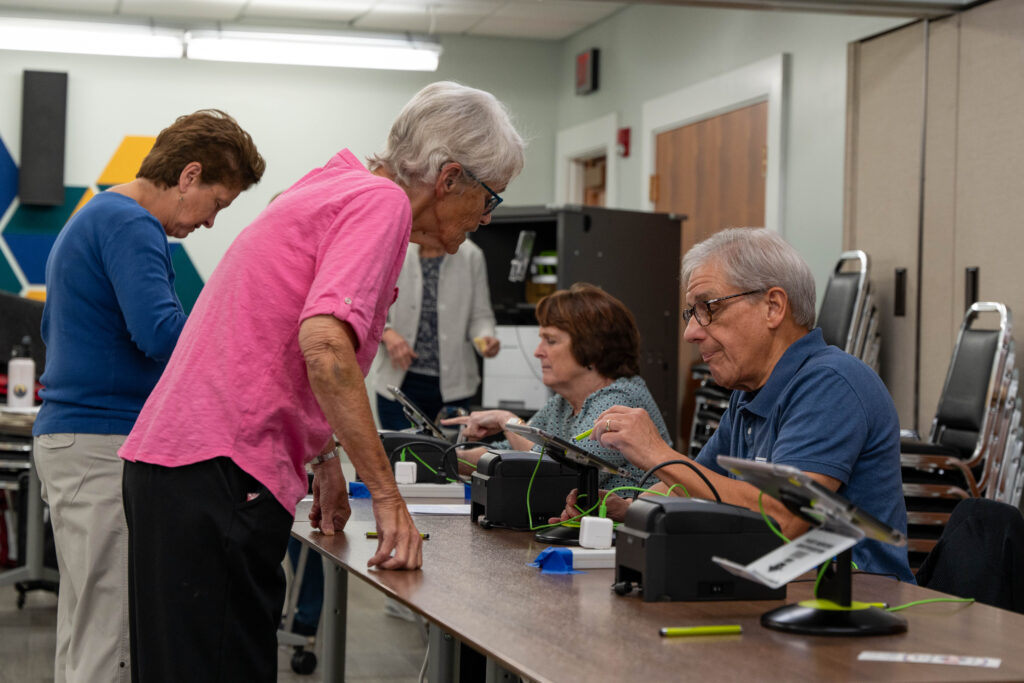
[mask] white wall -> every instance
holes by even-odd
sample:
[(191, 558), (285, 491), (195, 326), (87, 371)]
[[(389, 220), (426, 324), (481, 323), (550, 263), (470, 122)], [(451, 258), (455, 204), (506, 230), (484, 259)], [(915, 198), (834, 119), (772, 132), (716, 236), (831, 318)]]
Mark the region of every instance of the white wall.
[(93, 185), (124, 135), (155, 135), (179, 114), (213, 106), (231, 113), (250, 134), (269, 164), (261, 184), (240, 196), (219, 218), (213, 230), (196, 232), (183, 243), (201, 275), (207, 278), (232, 240), (262, 209), (271, 197), (343, 147), (349, 147), (361, 158), (382, 148), (389, 126), (401, 107), (417, 90), (431, 81), (449, 79), (489, 90), (506, 103), (529, 144), (525, 173), (512, 183), (505, 195), (508, 204), (545, 204), (553, 199), (553, 155), (557, 99), (555, 86), (560, 47), (556, 43), (452, 37), (444, 39), (441, 66), (435, 73), (249, 65), (171, 60), (117, 58), (0, 51), (0, 136), (18, 163), (21, 129), (22, 70), (66, 71), (69, 75), (65, 175), (66, 186)]
[[(554, 147), (558, 132), (613, 114), (638, 135), (643, 103), (780, 53), (790, 54), (787, 146), (783, 171), (782, 233), (807, 257), (818, 280), (819, 293), (841, 250), (847, 43), (901, 24), (904, 20), (824, 14), (634, 5), (560, 43), (445, 36), (440, 70), (434, 74), (52, 55), (0, 51), (0, 134), (17, 160), (19, 134), (22, 69), (61, 70), (70, 73), (66, 184), (91, 184), (124, 134), (154, 134), (177, 114), (212, 105), (229, 111), (251, 132), (268, 161), (268, 170), (261, 185), (240, 197), (214, 230), (195, 234), (184, 242), (202, 276), (207, 277), (234, 236), (260, 211), (272, 195), (346, 145), (362, 156), (379, 149), (395, 113), (418, 88), (433, 80), (452, 79), (492, 91), (509, 106), (530, 143), (526, 169), (505, 194), (508, 205), (539, 204), (554, 201)], [(640, 142), (634, 138), (632, 157), (619, 160), (611, 194), (622, 208), (642, 208)], [(591, 47), (601, 48), (601, 89), (582, 98), (573, 94), (575, 54)]]
[[(628, 159), (618, 159), (617, 184), (618, 207), (637, 209), (645, 206), (638, 177), (648, 172), (641, 167), (639, 135), (643, 103), (784, 52), (790, 56), (787, 145), (783, 171), (782, 234), (803, 253), (815, 273), (820, 294), (842, 248), (842, 227), (847, 43), (902, 24), (905, 20), (824, 14), (682, 7), (633, 5), (565, 41), (561, 61), (557, 127), (560, 131), (614, 112), (618, 114), (618, 126), (633, 128), (633, 152)], [(577, 96), (573, 94), (574, 55), (595, 46), (601, 50), (600, 91), (589, 96)]]

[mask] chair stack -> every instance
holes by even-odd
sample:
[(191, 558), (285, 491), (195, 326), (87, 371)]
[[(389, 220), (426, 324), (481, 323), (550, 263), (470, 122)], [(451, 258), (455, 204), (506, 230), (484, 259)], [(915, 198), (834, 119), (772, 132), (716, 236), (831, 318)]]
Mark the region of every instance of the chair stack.
[(689, 449), (689, 455), (695, 458), (708, 440), (717, 429), (721, 418), (728, 405), (731, 392), (714, 382), (707, 364), (701, 363), (692, 367), (692, 378), (699, 381), (699, 385), (695, 392), (695, 401), (694, 418), (692, 422)]
[[(987, 497), (1018, 506), (1024, 470), (1021, 466), (1021, 441), (1019, 383), (1015, 362), (1011, 313), (1003, 303), (977, 302), (968, 309), (961, 325), (935, 417), (927, 440), (904, 438), (901, 443), (903, 489), (908, 511), (908, 548), (912, 567), (916, 567), (935, 544), (957, 502), (966, 498)], [(998, 316), (995, 328), (979, 324), (979, 317), (986, 314)]]
[(842, 253), (829, 279), (819, 312), (817, 324), (822, 330), (825, 342), (838, 347), (859, 358), (877, 371), (880, 343), (880, 334), (878, 330), (878, 312), (871, 292), (869, 274), (869, 261), (865, 251), (855, 250)]

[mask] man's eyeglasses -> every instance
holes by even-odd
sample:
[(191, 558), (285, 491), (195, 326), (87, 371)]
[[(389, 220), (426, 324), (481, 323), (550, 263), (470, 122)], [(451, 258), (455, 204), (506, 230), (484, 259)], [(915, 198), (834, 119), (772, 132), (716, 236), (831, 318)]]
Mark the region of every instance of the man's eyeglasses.
[(757, 289), (704, 301), (698, 301), (691, 307), (682, 310), (682, 315), (684, 323), (688, 324), (691, 318), (696, 318), (699, 325), (706, 328), (712, 321), (713, 310), (712, 305), (740, 297), (764, 292), (764, 289)]
[(485, 189), (491, 196), (486, 200), (483, 214), (486, 215), (491, 213), (504, 199), (487, 185), (479, 179), (471, 172), (463, 166), (463, 170), (466, 175)]

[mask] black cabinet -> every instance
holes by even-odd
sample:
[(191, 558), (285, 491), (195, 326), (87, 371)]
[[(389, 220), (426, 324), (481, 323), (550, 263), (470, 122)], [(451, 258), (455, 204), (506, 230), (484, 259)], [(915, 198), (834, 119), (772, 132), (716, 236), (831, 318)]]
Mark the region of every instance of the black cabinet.
[(576, 282), (588, 282), (599, 286), (625, 303), (635, 316), (641, 335), (641, 372), (678, 447), (680, 267), (681, 216), (579, 206), (557, 207), (498, 207), (489, 225), (481, 227), (472, 238), (486, 254), (490, 292), (498, 324), (536, 324), (532, 303), (527, 301), (527, 282), (509, 282), (509, 274), (520, 232), (528, 229), (536, 234), (532, 252), (534, 256), (544, 252), (557, 252), (557, 288), (566, 288)]

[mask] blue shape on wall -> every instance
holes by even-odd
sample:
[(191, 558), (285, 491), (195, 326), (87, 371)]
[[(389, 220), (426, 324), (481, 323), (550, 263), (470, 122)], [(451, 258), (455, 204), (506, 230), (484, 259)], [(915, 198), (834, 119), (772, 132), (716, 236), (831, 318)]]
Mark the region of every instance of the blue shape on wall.
[(0, 139), (0, 217), (4, 214), (13, 200), (17, 196), (18, 188), (18, 169), (2, 139)]
[(58, 206), (35, 206), (19, 205), (3, 230), (2, 235), (29, 284), (45, 284), (45, 262), (58, 234), (87, 190), (83, 187), (65, 187), (65, 202)]

